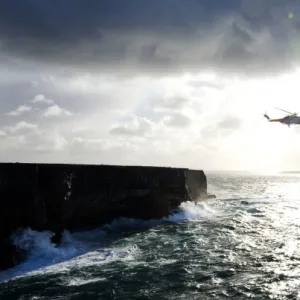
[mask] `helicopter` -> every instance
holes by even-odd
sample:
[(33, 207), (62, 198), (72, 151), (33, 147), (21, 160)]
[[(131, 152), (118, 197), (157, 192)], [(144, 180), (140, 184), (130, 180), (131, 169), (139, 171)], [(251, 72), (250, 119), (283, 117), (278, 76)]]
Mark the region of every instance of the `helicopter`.
[(297, 113), (292, 113), (282, 109), (278, 108), (275, 108), (282, 111), (286, 113), (288, 113), (288, 115), (282, 118), (275, 119), (271, 119), (266, 113), (262, 115), (270, 122), (279, 122), (290, 127), (290, 125), (295, 124), (296, 124), (300, 125), (300, 116), (297, 115)]

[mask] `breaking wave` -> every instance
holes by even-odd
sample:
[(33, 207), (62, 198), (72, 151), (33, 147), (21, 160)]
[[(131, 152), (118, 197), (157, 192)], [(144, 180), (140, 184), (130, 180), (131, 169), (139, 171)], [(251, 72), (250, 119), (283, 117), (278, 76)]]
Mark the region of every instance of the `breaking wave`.
[[(123, 234), (137, 229), (150, 228), (157, 225), (168, 223), (173, 223), (204, 220), (217, 213), (208, 203), (202, 202), (197, 203), (191, 202), (185, 202), (168, 217), (160, 219), (144, 220), (129, 218), (120, 218), (93, 230), (70, 233), (64, 230), (61, 243), (58, 247), (50, 241), (54, 233), (49, 231), (38, 232), (30, 228), (18, 229), (12, 236), (13, 243), (28, 252), (27, 260), (19, 265), (9, 270), (0, 272), (0, 280), (1, 282), (26, 276), (32, 276), (52, 272), (68, 272), (72, 269), (115, 261), (122, 260), (133, 260), (138, 253), (138, 249), (135, 244), (125, 247), (112, 246), (111, 241), (121, 239)], [(76, 278), (68, 283), (69, 285), (78, 284)], [(81, 285), (85, 282), (80, 279)], [(87, 283), (92, 279), (86, 279)]]

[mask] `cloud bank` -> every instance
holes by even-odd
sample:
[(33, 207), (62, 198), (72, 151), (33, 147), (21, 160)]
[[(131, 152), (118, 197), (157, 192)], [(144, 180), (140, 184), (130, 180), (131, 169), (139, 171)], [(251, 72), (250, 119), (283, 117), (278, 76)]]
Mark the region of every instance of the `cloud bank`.
[(298, 1), (288, 0), (284, 1), (278, 0), (213, 0), (207, 1), (155, 0), (151, 1), (141, 0), (120, 1), (116, 0), (91, 0), (84, 2), (76, 0), (66, 0), (62, 2), (30, 0), (2, 0), (0, 6), (0, 30), (1, 52), (7, 55), (34, 60), (58, 66), (75, 67), (86, 70), (102, 71), (137, 72), (165, 74), (181, 71), (197, 72), (205, 69), (238, 73), (257, 74), (275, 72), (284, 69), (292, 68), (299, 58), (299, 34), (300, 6)]

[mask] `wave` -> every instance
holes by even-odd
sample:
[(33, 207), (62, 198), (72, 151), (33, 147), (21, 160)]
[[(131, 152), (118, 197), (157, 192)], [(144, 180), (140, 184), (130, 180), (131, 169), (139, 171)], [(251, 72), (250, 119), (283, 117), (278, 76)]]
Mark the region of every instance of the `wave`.
[(29, 252), (27, 260), (12, 269), (0, 272), (0, 282), (6, 281), (24, 276), (32, 276), (46, 272), (57, 272), (58, 267), (60, 272), (68, 272), (75, 265), (79, 267), (109, 262), (120, 259), (122, 260), (133, 259), (138, 250), (134, 245), (124, 248), (109, 247), (108, 241), (112, 233), (122, 232), (133, 229), (139, 229), (143, 227), (150, 227), (165, 223), (177, 223), (189, 221), (197, 221), (211, 217), (217, 212), (205, 202), (193, 203), (195, 202), (185, 202), (169, 216), (159, 219), (144, 220), (129, 218), (120, 218), (116, 219), (111, 222), (93, 230), (76, 232), (71, 233), (67, 230), (63, 232), (61, 244), (57, 246), (50, 241), (54, 233), (50, 231), (39, 232), (31, 229), (32, 228), (18, 229), (12, 236), (13, 243), (17, 246)]
[(197, 203), (188, 201), (181, 204), (178, 210), (167, 218), (163, 219), (167, 221), (178, 222), (187, 221), (185, 220), (191, 221), (200, 220), (204, 218), (210, 217), (217, 213), (215, 209), (214, 209), (205, 202), (199, 202)]

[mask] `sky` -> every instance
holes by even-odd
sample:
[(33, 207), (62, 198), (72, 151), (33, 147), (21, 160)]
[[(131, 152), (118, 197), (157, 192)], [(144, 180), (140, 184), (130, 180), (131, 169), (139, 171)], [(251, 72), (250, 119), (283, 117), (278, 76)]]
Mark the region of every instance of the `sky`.
[(289, 127), (275, 123), (269, 123), (262, 117), (266, 111), (272, 118), (286, 115), (274, 107), (300, 113), (300, 1), (292, 0), (125, 0), (89, 0), (85, 1), (73, 0), (56, 1), (36, 0), (1, 0), (0, 8), (0, 162), (32, 162), (143, 165), (179, 167), (208, 170), (300, 170), (300, 125)]

